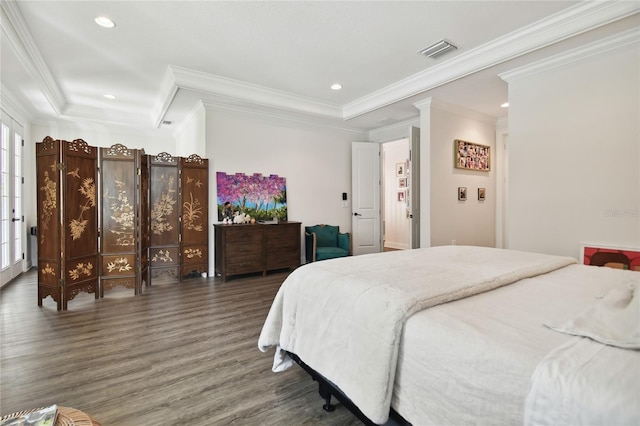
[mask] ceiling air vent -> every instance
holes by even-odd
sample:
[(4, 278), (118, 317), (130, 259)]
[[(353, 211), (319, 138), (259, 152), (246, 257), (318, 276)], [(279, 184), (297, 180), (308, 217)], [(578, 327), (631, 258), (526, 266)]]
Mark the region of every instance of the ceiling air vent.
[(435, 58), (444, 54), (452, 50), (454, 50), (458, 48), (450, 42), (444, 39), (443, 39), (417, 52), (427, 57)]

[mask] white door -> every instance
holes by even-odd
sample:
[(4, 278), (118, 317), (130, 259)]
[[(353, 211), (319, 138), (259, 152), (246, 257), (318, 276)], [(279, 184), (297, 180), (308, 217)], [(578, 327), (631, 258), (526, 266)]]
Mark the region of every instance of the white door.
[(353, 255), (381, 252), (381, 224), (380, 201), (381, 188), (380, 181), (380, 147), (379, 143), (363, 142), (352, 142), (352, 240)]
[(0, 252), (1, 274), (0, 285), (4, 285), (23, 271), (25, 230), (22, 202), (23, 195), (22, 187), (23, 183), (22, 172), (22, 149), (23, 143), (21, 126), (2, 111), (1, 117), (0, 154), (1, 175), (0, 194), (1, 201), (0, 206), (1, 254)]
[(414, 249), (420, 247), (420, 180), (420, 153), (419, 149), (420, 141), (420, 128), (411, 126), (409, 130), (409, 140), (410, 150), (409, 154), (408, 183), (408, 195), (407, 193), (409, 224), (410, 228), (409, 233), (409, 248)]

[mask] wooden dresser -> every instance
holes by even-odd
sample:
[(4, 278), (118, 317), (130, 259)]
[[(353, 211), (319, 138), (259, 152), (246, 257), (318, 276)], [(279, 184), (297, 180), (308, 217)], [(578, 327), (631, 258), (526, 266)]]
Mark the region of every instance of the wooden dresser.
[(264, 275), (271, 270), (288, 268), (292, 270), (300, 266), (301, 248), (301, 222), (281, 222), (277, 224), (214, 224), (215, 236), (215, 272), (221, 276), (224, 282), (228, 276), (260, 272)]

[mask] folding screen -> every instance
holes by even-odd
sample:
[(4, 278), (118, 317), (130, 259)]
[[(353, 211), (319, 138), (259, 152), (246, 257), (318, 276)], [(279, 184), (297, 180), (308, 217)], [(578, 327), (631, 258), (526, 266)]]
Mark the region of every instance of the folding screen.
[(141, 261), (140, 263), (142, 279), (141, 279), (139, 291), (142, 292), (142, 284), (150, 285), (149, 260), (149, 243), (150, 239), (149, 232), (150, 217), (149, 200), (149, 167), (148, 169), (149, 155), (144, 155), (143, 150), (140, 154), (140, 191), (141, 195), (140, 202), (140, 210), (141, 214), (139, 219), (140, 229), (140, 245)]
[(117, 144), (110, 147), (100, 149), (100, 201), (101, 205), (100, 226), (100, 296), (104, 296), (104, 291), (119, 286), (134, 289), (134, 294), (141, 294), (143, 281), (148, 282), (148, 261), (147, 257), (148, 233), (144, 231), (146, 225), (141, 222), (149, 216), (146, 187), (148, 187), (148, 170), (142, 166), (142, 159), (147, 160), (143, 150), (128, 149), (125, 145)]
[(179, 158), (164, 152), (148, 158), (149, 176), (149, 203), (150, 213), (149, 236), (149, 265), (150, 277), (149, 284), (156, 282), (172, 282), (180, 280), (180, 229)]
[(36, 159), (38, 218), (38, 305), (42, 306), (42, 299), (50, 296), (57, 302), (57, 310), (66, 310), (68, 302), (81, 292), (95, 293), (98, 298), (98, 237), (97, 233), (98, 211), (96, 204), (97, 158), (97, 148), (90, 146), (84, 141), (80, 139), (69, 142), (46, 137), (42, 142), (36, 144)]
[(197, 276), (208, 271), (208, 161), (194, 154), (186, 158), (181, 158), (180, 164), (182, 217), (181, 224), (181, 277), (187, 278), (193, 276)]
[[(153, 156), (145, 155), (143, 150), (130, 149), (120, 144), (98, 150), (80, 139), (68, 142), (47, 137), (36, 145), (36, 157), (38, 196), (38, 306), (49, 295), (57, 302), (58, 310), (67, 309), (67, 302), (83, 291), (96, 294), (96, 298), (104, 295), (104, 291), (119, 286), (133, 289), (136, 295), (142, 293), (144, 284), (149, 285), (153, 282), (176, 282), (208, 272), (208, 161), (194, 154), (187, 158), (174, 157), (165, 152)], [(99, 180), (100, 192), (95, 190)]]

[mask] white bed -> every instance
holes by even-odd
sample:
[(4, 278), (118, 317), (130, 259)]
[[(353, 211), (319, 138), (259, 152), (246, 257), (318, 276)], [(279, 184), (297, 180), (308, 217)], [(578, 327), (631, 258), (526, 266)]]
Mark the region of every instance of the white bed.
[[(298, 269), (283, 283), (263, 328), (258, 345), (263, 352), (275, 345), (274, 372), (293, 365), (285, 351), (296, 354), (309, 366), (343, 391), (369, 419), (378, 424), (386, 422), (390, 406), (413, 425), (436, 424), (640, 424), (640, 353), (637, 349), (623, 349), (555, 331), (544, 325), (562, 324), (598, 303), (599, 298), (614, 289), (635, 289), (640, 282), (640, 273), (578, 265), (570, 258), (475, 247), (447, 246), (318, 262)], [(640, 341), (639, 295), (626, 311), (632, 322), (623, 332)], [(580, 376), (586, 367), (597, 366), (585, 382)], [(622, 297), (632, 300), (633, 290)]]

